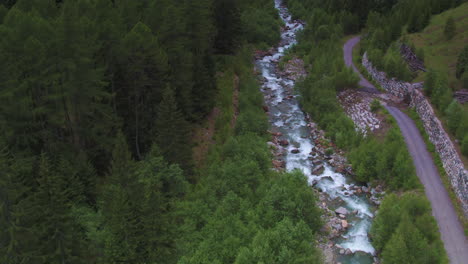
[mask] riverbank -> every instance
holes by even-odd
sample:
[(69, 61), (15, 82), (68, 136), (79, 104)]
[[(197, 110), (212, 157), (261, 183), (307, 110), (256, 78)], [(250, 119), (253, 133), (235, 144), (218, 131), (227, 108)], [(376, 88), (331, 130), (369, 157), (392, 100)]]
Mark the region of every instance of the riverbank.
[(349, 177), (353, 173), (342, 151), (327, 139), (326, 134), (308, 115), (303, 112), (298, 102), (299, 97), (295, 90), (295, 81), (301, 79), (305, 70), (299, 66), (305, 64), (297, 58), (290, 58), (282, 68), (290, 73), (282, 72), (278, 63), (289, 48), (296, 44), (296, 32), (302, 29), (303, 23), (296, 20), (292, 20), (285, 6), (281, 5), (281, 1), (276, 1), (280, 15), (285, 23), (282, 33), (282, 40), (279, 46), (270, 50), (266, 53), (256, 57), (256, 71), (260, 73), (259, 80), (262, 85), (262, 91), (264, 95), (264, 110), (268, 115), (270, 121), (272, 140), (268, 143), (275, 158), (273, 162), (275, 169), (289, 171), (299, 170), (308, 177), (309, 184), (316, 188), (319, 199), (319, 206), (326, 212), (323, 217), (326, 223), (322, 230), (326, 235), (321, 238), (320, 245), (328, 255), (327, 259), (344, 263), (373, 263), (375, 250), (370, 243), (368, 232), (381, 194), (381, 188), (373, 189), (365, 184), (358, 184)]

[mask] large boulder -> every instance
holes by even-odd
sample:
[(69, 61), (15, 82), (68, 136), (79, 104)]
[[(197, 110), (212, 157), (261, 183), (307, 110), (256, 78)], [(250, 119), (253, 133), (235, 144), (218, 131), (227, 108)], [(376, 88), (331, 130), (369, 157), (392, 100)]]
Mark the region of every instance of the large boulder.
[(323, 173), (324, 169), (325, 169), (323, 165), (319, 165), (313, 168), (315, 169), (312, 170), (312, 174), (314, 175), (318, 175), (317, 176)]
[(341, 220), (341, 224), (344, 229), (348, 228), (349, 225), (347, 221), (345, 220)]
[(335, 213), (339, 215), (345, 215), (349, 214), (349, 213), (347, 209), (343, 207), (339, 207), (339, 208), (335, 210)]

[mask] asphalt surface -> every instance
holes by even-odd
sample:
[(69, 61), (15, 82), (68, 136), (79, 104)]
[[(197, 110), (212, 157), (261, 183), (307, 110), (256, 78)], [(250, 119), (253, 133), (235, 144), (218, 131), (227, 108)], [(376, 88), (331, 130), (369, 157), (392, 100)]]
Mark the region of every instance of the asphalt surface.
[(360, 77), (359, 85), (367, 91), (371, 92), (378, 93), (378, 91), (373, 84), (368, 81), (359, 71), (357, 67), (354, 65), (353, 60), (353, 54), (352, 52), (354, 47), (360, 40), (360, 36), (356, 36), (346, 42), (343, 47), (344, 55), (344, 59), (346, 66), (351, 67)]
[[(432, 213), (437, 222), (443, 243), (451, 263), (456, 264), (468, 264), (468, 243), (464, 234), (463, 228), (459, 221), (453, 205), (445, 188), (441, 180), (437, 169), (426, 147), (425, 143), (414, 122), (405, 114), (395, 107), (389, 106), (385, 106), (391, 115), (396, 119), (414, 163), (417, 175), (425, 188), (425, 192), (432, 206)], [(347, 66), (351, 66), (360, 76), (361, 80), (359, 84), (368, 89), (376, 88), (361, 75), (355, 66), (352, 61), (352, 49), (360, 40), (360, 36), (352, 38), (343, 46), (345, 62)]]

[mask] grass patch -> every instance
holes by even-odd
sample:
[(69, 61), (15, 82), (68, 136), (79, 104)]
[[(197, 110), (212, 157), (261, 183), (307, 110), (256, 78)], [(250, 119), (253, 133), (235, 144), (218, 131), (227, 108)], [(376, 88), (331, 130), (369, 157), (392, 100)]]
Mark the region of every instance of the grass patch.
[[(416, 48), (420, 48), (424, 49), (425, 57), (425, 64), (426, 68), (431, 68), (439, 72), (448, 73), (450, 87), (455, 90), (456, 89), (462, 89), (462, 82), (455, 77), (455, 72), (458, 56), (464, 47), (468, 42), (468, 3), (465, 3), (456, 8), (448, 10), (438, 15), (432, 17), (429, 25), (421, 32), (407, 35), (408, 40), (414, 44)], [(456, 25), (456, 33), (453, 39), (447, 40), (444, 35), (444, 27), (448, 17), (453, 17)], [(425, 77), (425, 73), (421, 71), (413, 81), (423, 81)]]
[(436, 151), (434, 144), (429, 140), (429, 137), (424, 128), (422, 121), (414, 109), (410, 109), (405, 111), (408, 116), (414, 121), (418, 129), (422, 135), (426, 145), (439, 172), (442, 181), (445, 187), (454, 206), (459, 219), (464, 229), (465, 236), (468, 236), (468, 220), (465, 216), (462, 207), (450, 182), (450, 180), (444, 168), (443, 167), (441, 159), (439, 155)]

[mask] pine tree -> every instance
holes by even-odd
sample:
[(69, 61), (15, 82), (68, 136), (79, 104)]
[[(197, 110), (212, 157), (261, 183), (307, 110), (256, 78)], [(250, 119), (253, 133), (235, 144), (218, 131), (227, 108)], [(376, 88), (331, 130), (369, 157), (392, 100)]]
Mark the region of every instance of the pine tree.
[(140, 263), (167, 263), (174, 259), (176, 250), (175, 243), (177, 236), (177, 228), (174, 221), (173, 204), (186, 193), (187, 187), (185, 179), (181, 169), (176, 165), (168, 165), (160, 155), (153, 149), (143, 161), (139, 162), (136, 172), (136, 176), (141, 187), (143, 196), (140, 202), (142, 207), (141, 216), (142, 228), (145, 230), (144, 235), (141, 239), (145, 250), (142, 256), (145, 259)]
[(138, 22), (133, 28), (125, 37), (122, 44), (122, 49), (123, 57), (120, 63), (120, 73), (123, 79), (117, 91), (117, 109), (121, 117), (123, 117), (125, 126), (125, 134), (130, 136), (134, 152), (139, 159), (143, 158), (143, 154), (147, 151), (151, 145), (152, 138), (150, 133), (154, 124), (153, 120), (156, 115), (156, 106), (161, 100), (161, 94), (167, 82), (168, 76), (168, 61), (165, 53), (160, 46), (157, 38), (153, 35), (151, 31), (145, 24)]
[(455, 100), (453, 100), (450, 104), (445, 111), (445, 113), (447, 117), (447, 124), (449, 129), (452, 133), (456, 133), (458, 127), (462, 118), (462, 114), (463, 110), (462, 106)]
[(34, 183), (32, 162), (28, 159), (13, 159), (2, 146), (0, 157), (1, 164), (0, 189), (0, 263), (27, 263), (31, 261), (33, 257), (37, 255), (38, 247), (41, 242), (33, 232), (32, 226), (35, 222), (38, 211), (32, 195), (35, 187)]
[(191, 149), (189, 141), (189, 125), (178, 108), (173, 91), (170, 87), (167, 87), (164, 92), (162, 101), (158, 107), (158, 112), (156, 120), (156, 124), (154, 133), (155, 135), (155, 142), (159, 147), (164, 158), (171, 163), (177, 163), (185, 170), (190, 170), (191, 164), (190, 162), (191, 158)]
[(216, 1), (215, 12), (214, 12), (216, 21), (217, 31), (217, 36), (216, 34), (214, 45), (217, 53), (222, 54), (234, 54), (241, 44), (242, 40), (242, 28), (240, 15), (240, 11), (238, 5), (238, 1), (234, 0), (220, 0)]
[(395, 232), (392, 236), (386, 245), (385, 249), (382, 253), (383, 263), (386, 264), (410, 264), (410, 253), (407, 247), (402, 234), (399, 232)]
[(8, 9), (3, 5), (0, 2), (0, 24), (4, 23), (3, 22), (3, 19), (6, 15), (8, 13)]
[(444, 30), (444, 34), (447, 40), (450, 40), (455, 36), (456, 32), (456, 25), (454, 20), (453, 17), (449, 17), (446, 22), (445, 25)]
[(132, 196), (141, 192), (138, 188), (134, 172), (134, 162), (128, 149), (128, 146), (122, 133), (118, 133), (113, 152), (110, 173), (99, 203), (103, 216), (106, 236), (105, 239), (103, 263), (137, 263), (135, 261), (138, 256), (137, 249), (139, 245), (135, 237), (138, 227), (138, 220), (141, 198)]
[(39, 162), (39, 185), (37, 191), (34, 195), (34, 200), (36, 207), (37, 218), (32, 227), (34, 236), (41, 242), (37, 245), (38, 251), (34, 259), (42, 261), (38, 263), (85, 263), (84, 253), (83, 236), (80, 232), (77, 225), (71, 217), (70, 212), (72, 206), (75, 202), (71, 193), (72, 189), (78, 187), (68, 185), (67, 175), (58, 172), (50, 159), (46, 154), (41, 154)]
[[(459, 79), (464, 75), (462, 74), (468, 71), (468, 45), (466, 45), (463, 50), (459, 55), (457, 60), (456, 71), (456, 77)], [(468, 88), (468, 87), (464, 87), (467, 88)]]

